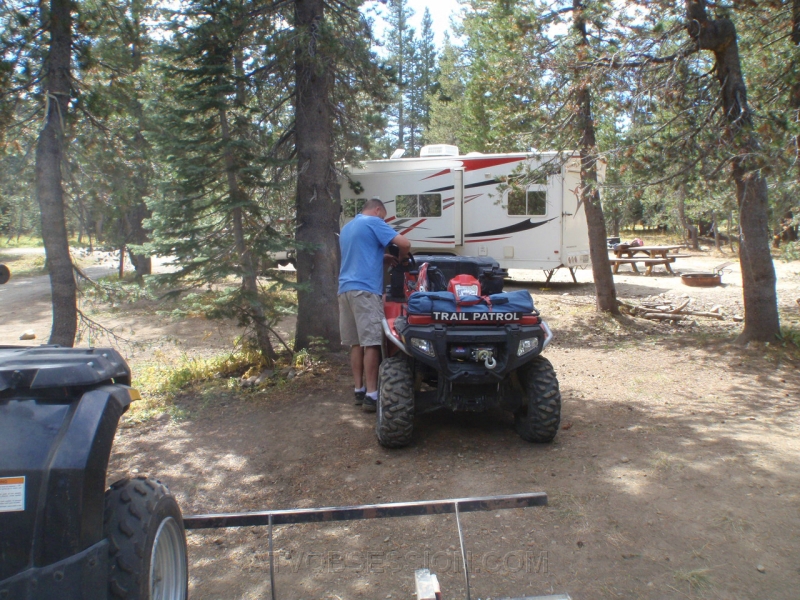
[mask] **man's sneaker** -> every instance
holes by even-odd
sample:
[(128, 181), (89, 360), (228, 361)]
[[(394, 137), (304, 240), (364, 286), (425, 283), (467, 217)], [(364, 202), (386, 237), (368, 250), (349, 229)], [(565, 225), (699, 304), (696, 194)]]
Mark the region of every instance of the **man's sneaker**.
[(362, 407), (365, 412), (377, 412), (377, 401), (365, 395), (363, 399), (363, 405)]
[(357, 391), (354, 393), (355, 397), (355, 405), (360, 407), (363, 403), (366, 396), (366, 391)]

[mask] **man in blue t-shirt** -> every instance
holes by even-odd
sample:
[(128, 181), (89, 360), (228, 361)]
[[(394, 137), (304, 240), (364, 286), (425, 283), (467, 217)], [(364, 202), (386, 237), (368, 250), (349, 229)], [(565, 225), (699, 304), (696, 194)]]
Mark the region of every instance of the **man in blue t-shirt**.
[(342, 344), (351, 346), (350, 359), (354, 378), (356, 405), (363, 404), (365, 411), (375, 411), (377, 403), (377, 383), (382, 335), (384, 262), (395, 264), (397, 259), (385, 253), (385, 247), (392, 243), (397, 245), (400, 250), (399, 260), (403, 261), (407, 256), (411, 246), (410, 242), (384, 222), (387, 212), (381, 200), (373, 198), (366, 202), (361, 213), (340, 231), (341, 262), (338, 296), (340, 315), (340, 329)]

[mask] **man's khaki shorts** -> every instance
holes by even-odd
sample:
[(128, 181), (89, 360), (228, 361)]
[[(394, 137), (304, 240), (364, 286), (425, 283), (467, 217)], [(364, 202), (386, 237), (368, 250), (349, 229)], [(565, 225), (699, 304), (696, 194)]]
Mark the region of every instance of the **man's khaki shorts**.
[(384, 316), (381, 296), (365, 291), (349, 291), (338, 295), (340, 319), (340, 332), (342, 344), (349, 346), (380, 346), (382, 341), (382, 320)]

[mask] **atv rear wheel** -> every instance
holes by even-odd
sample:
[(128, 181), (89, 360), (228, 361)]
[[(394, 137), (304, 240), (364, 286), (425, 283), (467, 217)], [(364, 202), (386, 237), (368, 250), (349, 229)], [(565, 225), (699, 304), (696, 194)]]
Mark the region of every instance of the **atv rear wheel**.
[(186, 600), (188, 593), (187, 549), (181, 512), (175, 499), (160, 482), (142, 477), (115, 482), (106, 493), (104, 521), (105, 533), (109, 541), (109, 598), (123, 598), (127, 600)]
[(527, 442), (542, 443), (551, 442), (555, 437), (559, 428), (561, 407), (561, 398), (558, 382), (555, 371), (550, 361), (540, 355), (519, 370), (519, 379), (526, 393), (527, 403), (515, 415), (515, 425), (517, 433)]
[(398, 354), (383, 361), (380, 366), (379, 377), (379, 396), (377, 406), (377, 416), (376, 433), (379, 443), (385, 448), (402, 448), (411, 442), (413, 432), (414, 400), (413, 380), (411, 369), (405, 356)]

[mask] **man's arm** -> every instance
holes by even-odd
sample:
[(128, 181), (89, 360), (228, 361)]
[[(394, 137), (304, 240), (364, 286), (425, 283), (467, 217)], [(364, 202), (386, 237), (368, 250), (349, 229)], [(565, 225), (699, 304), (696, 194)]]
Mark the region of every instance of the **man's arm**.
[(411, 248), (411, 243), (407, 238), (400, 234), (398, 234), (392, 239), (390, 243), (394, 244), (398, 247), (399, 251), (399, 261), (402, 262), (407, 258)]

